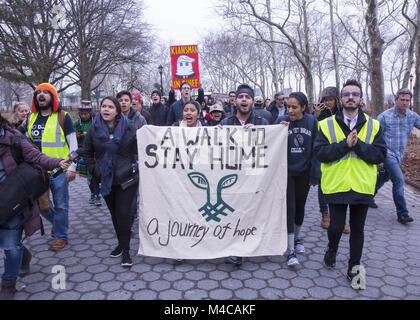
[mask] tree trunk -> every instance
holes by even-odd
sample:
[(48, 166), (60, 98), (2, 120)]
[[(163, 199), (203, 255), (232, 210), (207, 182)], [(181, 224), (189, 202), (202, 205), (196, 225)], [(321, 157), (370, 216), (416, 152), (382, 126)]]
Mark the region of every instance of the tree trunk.
[[(314, 96), (313, 81), (311, 61), (310, 47), (309, 36), (309, 31), (307, 17), (307, 4), (304, 0), (302, 4), (303, 14), (304, 27), (305, 49), (305, 62), (306, 66), (304, 67), (305, 73), (305, 86), (307, 94), (309, 104), (309, 108), (311, 108), (313, 103)], [(311, 109), (308, 111), (312, 112)]]
[(368, 31), (370, 47), (369, 63), (370, 69), (369, 71), (371, 80), (370, 84), (371, 90), (371, 104), (372, 114), (375, 115), (380, 114), (384, 109), (384, 79), (382, 67), (382, 57), (384, 40), (381, 37), (378, 25), (377, 12), (377, 7), (378, 5), (376, 0), (366, 0), (368, 7), (365, 18), (366, 20)]
[(417, 48), (416, 52), (415, 73), (415, 78), (413, 90), (413, 103), (412, 101), (413, 106), (413, 110), (419, 114), (420, 114), (420, 95), (419, 91), (420, 85), (419, 81), (420, 77), (420, 33), (418, 33), (417, 36)]
[(339, 90), (340, 86), (340, 82), (339, 69), (337, 51), (336, 47), (335, 34), (334, 22), (333, 13), (333, 0), (329, 0), (330, 18), (331, 41), (332, 45), (332, 53), (334, 66), (336, 86)]
[[(420, 77), (420, 32), (417, 32), (416, 37), (417, 46), (417, 50), (415, 68), (415, 75), (414, 90), (413, 88), (414, 93), (413, 102), (413, 109), (416, 113), (420, 114), (420, 92), (419, 94), (420, 85), (419, 81)], [(420, 6), (418, 3), (417, 5), (417, 28), (419, 28), (420, 26)]]
[[(268, 25), (270, 35), (270, 39), (271, 43), (269, 45), (270, 48), (273, 65), (273, 70), (272, 74), (274, 87), (276, 93), (279, 92), (278, 81), (279, 80), (277, 68), (277, 62), (275, 48), (274, 38), (274, 34), (272, 25)], [(270, 0), (266, 0), (267, 11), (269, 20), (271, 20), (271, 5)]]

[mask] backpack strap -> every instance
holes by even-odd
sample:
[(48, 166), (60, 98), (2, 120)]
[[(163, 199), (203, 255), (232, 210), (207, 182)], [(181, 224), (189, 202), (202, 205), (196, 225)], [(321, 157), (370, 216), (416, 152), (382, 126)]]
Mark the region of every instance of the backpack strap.
[(65, 111), (60, 109), (58, 112), (58, 118), (61, 129), (62, 127), (62, 129), (64, 133), (64, 128), (65, 118), (66, 114)]

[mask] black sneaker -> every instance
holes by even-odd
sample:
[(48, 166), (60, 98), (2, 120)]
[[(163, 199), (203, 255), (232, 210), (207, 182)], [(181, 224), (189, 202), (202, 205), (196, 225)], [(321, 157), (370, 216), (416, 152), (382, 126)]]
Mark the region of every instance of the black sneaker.
[(227, 257), (225, 261), (227, 263), (232, 264), (236, 266), (241, 266), (242, 264), (242, 257), (230, 256), (231, 257)]
[(328, 248), (324, 256), (324, 262), (326, 266), (326, 267), (330, 268), (334, 268), (336, 264), (336, 252), (329, 248)]
[(413, 218), (411, 217), (407, 214), (406, 215), (402, 215), (398, 217), (398, 222), (405, 225), (406, 224), (410, 222), (413, 222)]
[(369, 208), (376, 208), (374, 209), (378, 208), (378, 205), (376, 204), (374, 199), (371, 199), (373, 200), (369, 203), (368, 207), (369, 205)]
[(110, 257), (115, 258), (116, 258), (121, 256), (123, 251), (121, 247), (119, 245), (111, 252)]
[(122, 253), (122, 259), (121, 266), (126, 267), (130, 267), (134, 264), (133, 263), (130, 256), (129, 251), (130, 250), (123, 250)]

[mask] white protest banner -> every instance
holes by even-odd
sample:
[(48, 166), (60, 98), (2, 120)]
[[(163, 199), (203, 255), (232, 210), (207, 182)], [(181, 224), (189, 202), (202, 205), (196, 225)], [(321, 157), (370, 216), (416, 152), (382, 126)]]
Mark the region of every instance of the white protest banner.
[(287, 127), (282, 125), (258, 126), (247, 129), (237, 126), (188, 128), (184, 127), (166, 127), (144, 126), (137, 131), (139, 162), (140, 188), (139, 229), (140, 242), (138, 254), (169, 258), (192, 259), (207, 259), (230, 256), (250, 256), (283, 255), (287, 247), (286, 205), (287, 171)]

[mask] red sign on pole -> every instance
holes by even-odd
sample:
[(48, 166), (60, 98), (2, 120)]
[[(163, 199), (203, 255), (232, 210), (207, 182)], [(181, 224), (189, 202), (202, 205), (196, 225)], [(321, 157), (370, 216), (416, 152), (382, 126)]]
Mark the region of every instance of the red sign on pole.
[(172, 84), (174, 89), (178, 90), (183, 82), (188, 82), (193, 89), (199, 88), (199, 72), (198, 49), (198, 45), (183, 45), (181, 46), (171, 46), (170, 49), (171, 56), (172, 76)]

